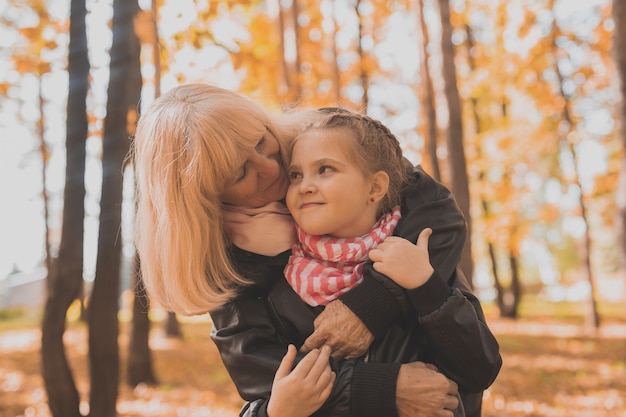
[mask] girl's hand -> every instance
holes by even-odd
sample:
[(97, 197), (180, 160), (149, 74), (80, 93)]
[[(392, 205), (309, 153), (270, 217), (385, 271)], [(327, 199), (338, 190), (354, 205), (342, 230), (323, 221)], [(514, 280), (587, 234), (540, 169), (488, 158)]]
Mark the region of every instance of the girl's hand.
[(385, 275), (401, 286), (406, 289), (414, 289), (424, 284), (430, 278), (434, 271), (430, 263), (428, 249), (428, 242), (429, 238), (432, 233), (432, 229), (426, 228), (419, 234), (416, 245), (403, 238), (392, 236), (388, 237), (376, 248), (369, 252), (369, 257), (373, 262), (373, 266), (375, 270)]
[(276, 373), (267, 410), (269, 417), (308, 417), (320, 408), (329, 396), (335, 379), (335, 373), (331, 370), (329, 362), (331, 350), (328, 346), (324, 346), (320, 349), (314, 349), (309, 353), (291, 370), (296, 356), (296, 349), (294, 345), (289, 345), (287, 353), (284, 357)]

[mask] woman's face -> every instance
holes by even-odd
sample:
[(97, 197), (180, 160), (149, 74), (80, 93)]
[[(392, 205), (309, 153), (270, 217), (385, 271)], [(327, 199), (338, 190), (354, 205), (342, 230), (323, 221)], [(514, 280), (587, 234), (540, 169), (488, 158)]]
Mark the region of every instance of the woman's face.
[(279, 151), (279, 145), (277, 139), (268, 129), (265, 134), (259, 140), (255, 147), (242, 155), (240, 168), (235, 177), (225, 185), (225, 191), (221, 194), (220, 198), (223, 203), (244, 207), (255, 208), (263, 206), (271, 202), (279, 201), (285, 197), (289, 183)]

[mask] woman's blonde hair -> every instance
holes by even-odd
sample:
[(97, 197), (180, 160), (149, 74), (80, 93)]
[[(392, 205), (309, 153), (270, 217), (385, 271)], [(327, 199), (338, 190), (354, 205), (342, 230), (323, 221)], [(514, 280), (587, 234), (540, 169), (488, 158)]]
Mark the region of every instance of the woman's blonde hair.
[(176, 87), (159, 98), (140, 116), (132, 150), (137, 182), (136, 245), (141, 261), (141, 271), (146, 289), (150, 298), (168, 310), (183, 314), (201, 314), (216, 308), (234, 297), (238, 288), (251, 283), (238, 274), (229, 257), (229, 240), (222, 227), (222, 205), (218, 196), (224, 191), (224, 184), (232, 178), (240, 167), (242, 153), (254, 148), (266, 131), (271, 131), (277, 139), (283, 153), (305, 119), (309, 119), (315, 115), (311, 110), (271, 116), (249, 99), (231, 91), (204, 84), (190, 84)]

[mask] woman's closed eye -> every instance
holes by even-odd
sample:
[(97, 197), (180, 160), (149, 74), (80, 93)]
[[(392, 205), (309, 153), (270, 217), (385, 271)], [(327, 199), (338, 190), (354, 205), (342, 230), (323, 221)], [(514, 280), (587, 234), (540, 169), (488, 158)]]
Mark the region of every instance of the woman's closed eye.
[[(249, 161), (246, 161), (242, 167), (241, 166), (240, 171), (235, 181), (236, 183), (241, 181), (245, 179), (247, 175), (248, 171), (248, 169)], [(266, 145), (266, 140), (265, 136), (262, 136), (259, 140), (255, 146), (255, 151), (258, 153), (263, 150), (265, 143)]]
[(240, 172), (235, 181), (236, 183), (241, 181), (244, 180), (247, 175), (248, 169), (248, 162), (247, 162), (241, 167)]
[(266, 141), (265, 135), (260, 138), (260, 139), (257, 143), (255, 147), (255, 148), (257, 151), (257, 152), (263, 149), (264, 145), (265, 145)]

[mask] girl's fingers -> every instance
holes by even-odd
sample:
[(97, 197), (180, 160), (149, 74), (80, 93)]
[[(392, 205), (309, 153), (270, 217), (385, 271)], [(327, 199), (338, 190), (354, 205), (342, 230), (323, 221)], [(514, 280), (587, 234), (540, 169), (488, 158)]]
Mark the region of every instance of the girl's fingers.
[(292, 372), (293, 376), (303, 380), (308, 380), (310, 384), (317, 386), (323, 377), (325, 371), (331, 372), (329, 361), (332, 351), (329, 346), (325, 345), (320, 349), (315, 349), (307, 354), (296, 366)]
[(325, 399), (326, 397), (327, 399), (330, 394), (336, 378), (336, 373), (331, 371), (328, 379), (325, 383), (324, 381), (323, 389), (321, 390), (320, 397)]
[(428, 228), (425, 228), (419, 235), (416, 244), (419, 247), (426, 249), (428, 249), (428, 243), (429, 239), (432, 234), (432, 229)]
[(330, 367), (328, 365), (322, 373), (317, 381), (318, 386), (323, 387), (325, 387), (330, 384), (332, 386), (333, 383), (336, 376), (335, 371), (334, 373)]
[(275, 377), (276, 379), (280, 379), (290, 374), (296, 355), (296, 351), (295, 346), (290, 344), (288, 348), (287, 352), (281, 361), (280, 365), (276, 372)]
[(320, 349), (314, 349), (308, 353), (303, 357), (295, 367), (292, 372), (294, 376), (303, 379), (310, 373), (311, 369), (316, 363), (317, 359), (320, 354)]
[(332, 352), (331, 348), (325, 344), (320, 350), (319, 355), (310, 370), (308, 376), (315, 381), (318, 381), (323, 374), (326, 369), (330, 370), (329, 363), (330, 356)]

